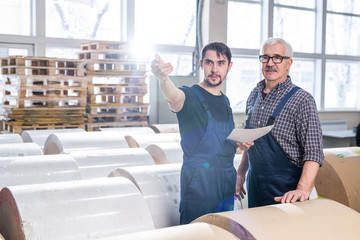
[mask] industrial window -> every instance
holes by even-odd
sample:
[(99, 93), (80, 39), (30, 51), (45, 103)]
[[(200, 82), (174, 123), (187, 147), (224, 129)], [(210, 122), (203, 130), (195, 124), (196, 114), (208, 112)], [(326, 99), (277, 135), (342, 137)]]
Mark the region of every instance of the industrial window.
[[(193, 54), (195, 48), (196, 34), (196, 1), (194, 0), (135, 0), (134, 41), (139, 48), (143, 48), (143, 54), (150, 53), (149, 59), (153, 59), (153, 53), (157, 51), (165, 62), (171, 62), (175, 68), (171, 75), (184, 76), (192, 74)], [(144, 45), (152, 50), (144, 49)]]
[(31, 20), (30, 16), (31, 16), (30, 6), (31, 0), (2, 0), (0, 3), (0, 19), (1, 23), (0, 28), (0, 34), (7, 34), (26, 35), (30, 35), (31, 27)]
[[(356, 89), (360, 89), (360, 82), (355, 80), (360, 78), (360, 43), (357, 29), (360, 29), (360, 2), (351, 0), (341, 1), (331, 0), (228, 0), (228, 23), (234, 27), (228, 27), (228, 43), (234, 54), (234, 64), (226, 83), (226, 92), (229, 97), (235, 111), (243, 112), (245, 108), (244, 104), (251, 90), (262, 79), (261, 66), (257, 58), (261, 44), (269, 36), (285, 38), (292, 46), (294, 51), (294, 62), (290, 70), (290, 75), (294, 83), (308, 91), (314, 96), (319, 110), (360, 110), (360, 95)], [(252, 75), (247, 74), (250, 68), (254, 71)], [(242, 59), (239, 63), (236, 59)]]
[(120, 16), (119, 12), (120, 8), (120, 0), (109, 0), (75, 1), (65, 0), (61, 1), (55, 0), (46, 0), (46, 36), (51, 37), (71, 38), (84, 39), (109, 40), (120, 41)]

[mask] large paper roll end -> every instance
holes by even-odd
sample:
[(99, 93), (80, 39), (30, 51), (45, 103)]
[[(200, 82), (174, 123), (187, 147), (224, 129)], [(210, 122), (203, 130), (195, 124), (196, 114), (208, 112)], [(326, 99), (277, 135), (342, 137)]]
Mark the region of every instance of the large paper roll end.
[(15, 199), (9, 189), (5, 187), (1, 190), (0, 199), (0, 232), (4, 239), (12, 239), (25, 240), (25, 236), (22, 227), (22, 222)]
[(360, 165), (360, 147), (351, 147), (349, 148), (343, 148), (325, 149), (324, 154), (325, 156), (322, 167), (320, 167), (316, 180), (315, 185), (318, 195), (331, 199), (347, 206), (359, 212), (360, 212), (360, 177), (359, 173)]

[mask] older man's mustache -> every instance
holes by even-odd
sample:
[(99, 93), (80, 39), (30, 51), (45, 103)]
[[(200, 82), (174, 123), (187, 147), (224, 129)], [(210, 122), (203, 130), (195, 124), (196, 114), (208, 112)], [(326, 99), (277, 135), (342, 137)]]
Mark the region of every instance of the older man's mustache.
[(272, 66), (267, 66), (265, 69), (265, 71), (274, 71), (278, 72), (278, 69), (276, 67)]

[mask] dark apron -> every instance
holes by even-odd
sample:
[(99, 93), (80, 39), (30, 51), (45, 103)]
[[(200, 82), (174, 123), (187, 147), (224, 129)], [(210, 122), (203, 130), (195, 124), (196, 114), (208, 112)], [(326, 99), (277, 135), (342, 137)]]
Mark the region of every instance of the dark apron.
[[(273, 198), (277, 196), (282, 196), (287, 192), (296, 189), (302, 170), (292, 163), (280, 147), (270, 131), (268, 134), (256, 140), (254, 146), (248, 149), (249, 170), (247, 177), (248, 204), (249, 208), (254, 207), (269, 205), (277, 203)], [(295, 86), (281, 101), (269, 119), (267, 125), (271, 125), (275, 123), (275, 119), (280, 113), (290, 97), (300, 88)], [(249, 128), (252, 109), (259, 94), (257, 94), (249, 111), (245, 128)]]
[(205, 133), (199, 143), (193, 143), (198, 145), (194, 153), (188, 157), (184, 156), (183, 165), (181, 171), (181, 198), (179, 210), (180, 212), (180, 224), (186, 224), (205, 214), (224, 211), (233, 210), (234, 202), (234, 193), (236, 181), (236, 171), (233, 165), (233, 160), (236, 147), (234, 141), (226, 139), (234, 127), (233, 118), (228, 100), (227, 105), (229, 117), (229, 121), (225, 122), (218, 121), (213, 118), (208, 108), (204, 98), (201, 94), (195, 87), (190, 87), (199, 99), (207, 113), (208, 121)]

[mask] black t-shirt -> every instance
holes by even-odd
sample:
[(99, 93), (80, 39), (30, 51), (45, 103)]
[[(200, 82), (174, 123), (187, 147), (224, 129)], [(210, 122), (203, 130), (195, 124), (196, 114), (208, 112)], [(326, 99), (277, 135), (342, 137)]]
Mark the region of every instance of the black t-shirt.
[[(201, 139), (206, 129), (208, 117), (199, 99), (195, 93), (188, 87), (185, 86), (180, 88), (186, 95), (185, 102), (183, 107), (177, 114), (179, 125), (180, 132), (182, 137), (182, 145), (186, 144), (186, 148), (190, 151), (188, 153), (185, 149), (185, 154), (191, 154), (197, 145), (198, 144), (189, 144), (192, 143), (198, 143)], [(226, 99), (227, 97), (223, 94), (218, 96), (210, 93), (198, 85), (194, 85), (204, 97), (211, 113), (213, 118), (217, 120), (222, 122), (229, 121), (229, 117)]]

